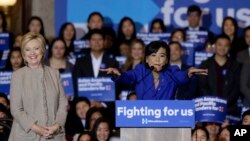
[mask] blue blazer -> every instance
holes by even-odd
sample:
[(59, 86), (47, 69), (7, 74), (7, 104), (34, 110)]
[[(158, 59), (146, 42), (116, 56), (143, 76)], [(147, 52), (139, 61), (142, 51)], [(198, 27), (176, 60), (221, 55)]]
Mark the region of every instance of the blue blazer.
[(120, 83), (130, 84), (134, 84), (137, 97), (138, 100), (169, 100), (173, 99), (177, 89), (177, 86), (184, 84), (188, 82), (189, 82), (189, 78), (187, 74), (187, 71), (180, 71), (180, 69), (176, 66), (169, 66), (161, 72), (160, 71), (159, 84), (157, 88), (154, 87), (154, 81), (152, 71), (144, 65), (140, 64), (138, 64), (135, 69), (122, 73), (121, 74), (118, 78), (112, 78), (113, 81)]

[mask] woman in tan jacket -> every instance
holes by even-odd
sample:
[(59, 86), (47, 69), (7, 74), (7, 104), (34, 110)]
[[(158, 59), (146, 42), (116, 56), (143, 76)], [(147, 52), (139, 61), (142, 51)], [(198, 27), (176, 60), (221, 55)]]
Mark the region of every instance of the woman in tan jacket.
[(11, 112), (14, 119), (9, 139), (9, 141), (63, 141), (64, 139), (64, 129), (63, 129), (66, 118), (67, 112), (67, 100), (65, 96), (63, 88), (60, 81), (59, 72), (47, 66), (43, 65), (44, 58), (46, 49), (45, 48), (45, 41), (41, 34), (36, 35), (33, 33), (28, 33), (23, 37), (21, 47), (22, 55), (24, 59), (26, 66), (14, 72), (12, 76), (10, 95), (11, 96), (10, 100)]

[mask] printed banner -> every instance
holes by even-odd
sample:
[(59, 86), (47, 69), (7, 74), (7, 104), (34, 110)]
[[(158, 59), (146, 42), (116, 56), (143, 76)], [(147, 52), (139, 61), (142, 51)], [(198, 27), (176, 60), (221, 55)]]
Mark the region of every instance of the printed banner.
[(160, 100), (145, 100), (127, 101), (121, 100), (123, 101), (116, 101), (116, 127), (135, 127), (133, 128), (140, 127), (190, 127), (194, 127), (195, 123), (193, 122), (195, 121), (194, 114), (194, 102), (192, 101), (188, 101)]
[(72, 74), (70, 73), (63, 73), (61, 74), (60, 74), (63, 87), (64, 87), (65, 94), (68, 96), (74, 96), (74, 91), (73, 87)]
[(153, 41), (159, 41), (157, 40), (166, 41), (164, 42), (168, 43), (170, 39), (170, 33), (137, 33), (137, 38), (143, 40), (146, 45)]
[(91, 100), (104, 101), (114, 101), (115, 99), (115, 83), (111, 80), (112, 79), (108, 77), (96, 78), (92, 78), (88, 77), (90, 78), (78, 78), (78, 96), (84, 96)]
[(197, 51), (196, 53), (195, 51), (194, 57), (195, 55), (194, 59), (195, 57), (194, 62), (194, 64), (197, 68), (202, 62), (203, 61), (207, 59), (212, 56), (213, 56), (213, 53), (209, 52), (201, 51)]
[(7, 95), (9, 95), (10, 90), (10, 86), (11, 80), (12, 72), (6, 71), (1, 71), (0, 74), (0, 92), (2, 92), (6, 94)]
[(199, 97), (194, 99), (195, 103), (195, 118), (196, 122), (213, 122), (220, 123), (222, 124), (226, 118), (227, 101), (224, 99), (212, 96), (202, 96), (204, 97)]
[(0, 33), (0, 50), (9, 50), (9, 46), (10, 42), (9, 44), (10, 40), (9, 42), (10, 38), (9, 40), (10, 36), (9, 33)]

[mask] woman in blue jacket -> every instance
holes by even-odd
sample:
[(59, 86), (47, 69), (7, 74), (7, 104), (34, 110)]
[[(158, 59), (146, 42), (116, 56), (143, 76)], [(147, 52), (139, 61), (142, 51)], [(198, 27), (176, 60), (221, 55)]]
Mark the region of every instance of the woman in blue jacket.
[(135, 89), (138, 100), (152, 100), (156, 99), (161, 100), (165, 100), (174, 99), (174, 95), (176, 91), (178, 86), (183, 84), (188, 83), (193, 74), (207, 75), (207, 69), (198, 69), (192, 67), (186, 71), (182, 71), (176, 66), (169, 66), (170, 51), (169, 47), (165, 42), (161, 41), (153, 41), (146, 47), (145, 52), (145, 65), (140, 64), (135, 67), (135, 69), (128, 71), (124, 73), (120, 73), (118, 69), (114, 68), (108, 68), (101, 71), (105, 71), (109, 74), (116, 75), (112, 79), (116, 82), (120, 83), (133, 84), (135, 85)]

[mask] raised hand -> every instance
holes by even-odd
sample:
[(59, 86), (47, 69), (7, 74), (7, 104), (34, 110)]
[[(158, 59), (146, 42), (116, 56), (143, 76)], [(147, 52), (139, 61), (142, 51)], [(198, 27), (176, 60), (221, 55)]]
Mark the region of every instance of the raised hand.
[(118, 69), (114, 68), (108, 68), (106, 69), (100, 69), (100, 71), (103, 71), (107, 73), (108, 74), (110, 74), (120, 76), (121, 74)]
[(208, 75), (208, 69), (199, 69), (194, 67), (190, 67), (188, 71), (188, 76), (191, 78), (194, 74), (197, 75)]

